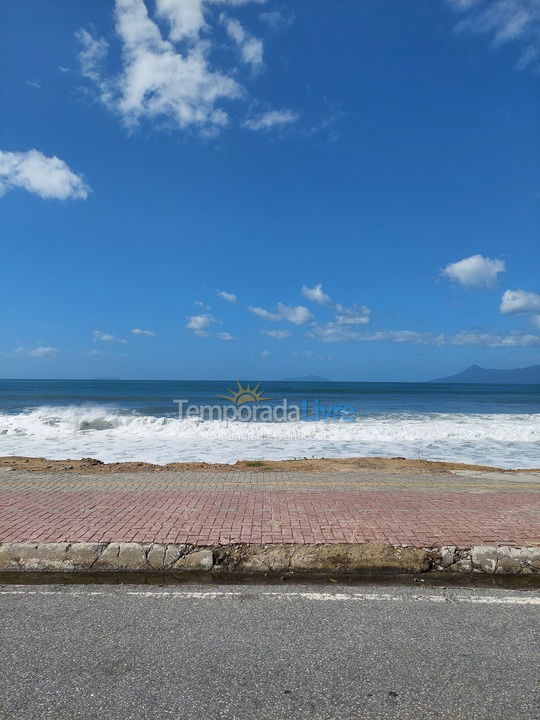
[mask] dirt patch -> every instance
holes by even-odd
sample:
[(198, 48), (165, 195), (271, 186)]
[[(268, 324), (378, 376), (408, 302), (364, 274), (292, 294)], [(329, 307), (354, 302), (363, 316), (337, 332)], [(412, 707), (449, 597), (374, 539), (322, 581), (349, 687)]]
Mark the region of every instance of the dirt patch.
[[(255, 472), (278, 471), (322, 472), (379, 471), (398, 473), (405, 470), (428, 474), (437, 473), (448, 473), (453, 470), (505, 471), (501, 468), (478, 465), (399, 458), (371, 458), (367, 457), (334, 459), (329, 458), (282, 460), (242, 460), (232, 464), (216, 464), (201, 462), (170, 463), (162, 465), (140, 462), (127, 462), (105, 463), (92, 458), (57, 460), (20, 456), (0, 457), (0, 469), (8, 467), (18, 470), (46, 472), (69, 472), (91, 474), (126, 472), (196, 471), (229, 472), (232, 470)], [(512, 470), (512, 472), (535, 472), (531, 470)]]

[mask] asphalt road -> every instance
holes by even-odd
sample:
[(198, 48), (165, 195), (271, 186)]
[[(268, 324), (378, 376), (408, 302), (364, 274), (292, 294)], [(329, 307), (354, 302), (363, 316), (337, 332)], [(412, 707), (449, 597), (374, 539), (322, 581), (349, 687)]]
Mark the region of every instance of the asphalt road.
[(4, 586), (0, 586), (1, 650), (0, 666), (1, 718), (12, 720), (72, 720), (96, 718), (107, 720), (206, 720), (375, 718), (450, 718), (454, 720), (540, 718), (540, 593), (489, 589), (431, 589), (422, 587), (270, 585), (190, 585), (165, 587), (131, 586)]

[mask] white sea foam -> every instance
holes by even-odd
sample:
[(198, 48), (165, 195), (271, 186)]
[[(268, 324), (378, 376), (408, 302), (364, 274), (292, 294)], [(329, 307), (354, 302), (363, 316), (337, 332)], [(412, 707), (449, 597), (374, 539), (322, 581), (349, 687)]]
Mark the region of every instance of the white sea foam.
[(320, 420), (281, 423), (241, 422), (169, 418), (131, 414), (108, 407), (96, 406), (71, 406), (67, 407), (42, 407), (16, 414), (0, 414), (0, 455), (44, 456), (50, 459), (92, 457), (108, 462), (129, 460), (162, 463), (178, 461), (234, 462), (239, 459), (284, 459), (296, 457), (392, 456), (479, 463), (514, 468), (540, 467), (540, 414), (522, 414), (392, 413), (362, 417), (353, 422)]

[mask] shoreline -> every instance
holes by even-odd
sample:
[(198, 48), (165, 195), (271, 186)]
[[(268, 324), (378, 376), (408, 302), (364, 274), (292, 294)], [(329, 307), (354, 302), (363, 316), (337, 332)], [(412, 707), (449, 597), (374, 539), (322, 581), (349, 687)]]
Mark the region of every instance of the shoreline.
[(167, 463), (162, 465), (137, 461), (130, 461), (106, 463), (94, 458), (70, 459), (53, 460), (41, 457), (17, 456), (1, 456), (0, 461), (0, 470), (23, 470), (31, 472), (50, 472), (97, 473), (126, 472), (201, 471), (224, 472), (236, 471), (261, 472), (270, 471), (349, 472), (385, 471), (391, 473), (397, 473), (403, 470), (412, 470), (422, 473), (450, 473), (454, 471), (471, 471), (517, 473), (529, 473), (540, 472), (540, 468), (527, 468), (511, 469), (498, 466), (480, 465), (455, 462), (422, 460), (399, 457), (369, 457), (298, 459), (288, 460), (240, 460), (234, 463), (180, 462)]

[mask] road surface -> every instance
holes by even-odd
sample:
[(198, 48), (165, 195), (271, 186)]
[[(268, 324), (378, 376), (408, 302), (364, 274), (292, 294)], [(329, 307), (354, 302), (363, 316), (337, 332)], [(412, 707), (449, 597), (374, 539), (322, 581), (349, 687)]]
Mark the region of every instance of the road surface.
[(80, 719), (129, 720), (213, 720), (380, 718), (475, 720), (539, 719), (540, 715), (540, 593), (492, 589), (444, 589), (415, 586), (270, 585), (185, 585), (160, 587), (144, 585), (0, 586), (1, 658), (1, 718), (12, 720), (76, 720)]

